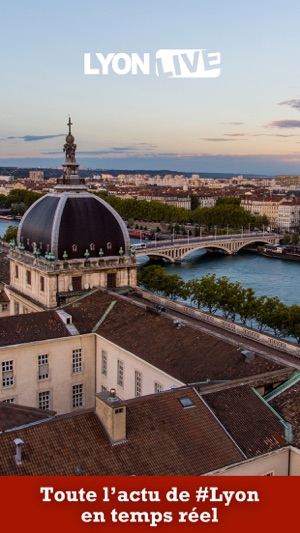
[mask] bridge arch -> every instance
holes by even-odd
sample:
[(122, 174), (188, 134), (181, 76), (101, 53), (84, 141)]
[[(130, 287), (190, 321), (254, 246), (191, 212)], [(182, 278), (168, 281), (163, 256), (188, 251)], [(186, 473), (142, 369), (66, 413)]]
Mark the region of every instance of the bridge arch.
[(192, 253), (200, 249), (219, 250), (230, 255), (235, 255), (240, 250), (251, 244), (279, 243), (281, 237), (275, 234), (271, 235), (244, 235), (238, 234), (238, 235), (226, 237), (222, 236), (215, 239), (211, 237), (206, 238), (201, 240), (195, 239), (182, 240), (178, 243), (172, 241), (158, 245), (147, 245), (147, 248), (142, 250), (137, 250), (136, 257), (146, 256), (153, 260), (164, 259), (169, 262), (179, 262)]

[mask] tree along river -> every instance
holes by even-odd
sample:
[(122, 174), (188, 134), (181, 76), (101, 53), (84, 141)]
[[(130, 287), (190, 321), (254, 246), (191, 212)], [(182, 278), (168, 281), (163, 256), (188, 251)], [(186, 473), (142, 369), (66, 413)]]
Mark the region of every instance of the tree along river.
[[(164, 262), (163, 265), (169, 274), (178, 274), (186, 282), (193, 278), (200, 278), (205, 275), (215, 273), (217, 277), (226, 276), (233, 281), (239, 281), (244, 288), (250, 287), (253, 288), (257, 296), (264, 295), (271, 297), (276, 296), (284, 303), (289, 306), (295, 304), (300, 305), (300, 283), (298, 283), (300, 274), (300, 262), (276, 259), (260, 256), (254, 252), (241, 251), (237, 255), (215, 254), (208, 253), (202, 250), (190, 254), (179, 264), (175, 264)], [(0, 237), (3, 237), (9, 225), (18, 225), (18, 221), (12, 221), (0, 220)], [(147, 257), (138, 259), (142, 267), (151, 264)], [(136, 239), (131, 239), (132, 244), (140, 241)]]

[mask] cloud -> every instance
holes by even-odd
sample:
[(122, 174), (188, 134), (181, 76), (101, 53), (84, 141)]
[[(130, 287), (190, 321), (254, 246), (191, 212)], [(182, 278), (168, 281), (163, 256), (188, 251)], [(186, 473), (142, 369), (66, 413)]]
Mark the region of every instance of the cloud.
[(243, 125), (246, 123), (242, 122), (221, 122), (221, 124), (229, 125), (240, 126), (238, 125)]
[(157, 145), (155, 144), (144, 142), (140, 142), (136, 143), (132, 143), (134, 144), (131, 146), (143, 146), (151, 148), (157, 148)]
[(239, 137), (246, 136), (246, 134), (244, 133), (236, 133), (230, 134), (232, 133), (226, 133), (223, 135), (231, 137)]
[(16, 139), (21, 139), (25, 141), (26, 142), (30, 142), (48, 139), (60, 137), (65, 136), (65, 134), (55, 134), (57, 135), (53, 135), (35, 136), (31, 135), (19, 136), (10, 136), (0, 140), (2, 141)]
[[(246, 140), (244, 139), (238, 139), (234, 136), (236, 138), (227, 138), (221, 137), (205, 138), (201, 138), (201, 140), (203, 140), (211, 142), (229, 142), (241, 140)], [(227, 135), (226, 133), (225, 135)]]
[[(140, 142), (138, 143), (134, 143), (130, 145), (120, 146), (116, 146), (108, 147), (107, 149), (95, 150), (92, 151), (88, 150), (77, 151), (76, 154), (78, 156), (84, 156), (89, 157), (96, 156), (123, 155), (134, 155), (138, 157), (141, 154), (146, 156), (148, 154), (152, 154), (154, 149), (157, 149), (157, 145), (144, 142)], [(57, 155), (61, 153), (61, 151), (47, 151), (42, 153), (45, 155)]]
[(300, 128), (300, 120), (279, 120), (277, 121), (273, 121), (268, 124), (267, 124), (263, 127), (269, 127), (288, 128)]
[(295, 109), (300, 110), (300, 99), (290, 99), (292, 100), (287, 100), (279, 103), (278, 105), (287, 105)]
[(254, 134), (251, 136), (258, 137), (256, 136), (270, 137), (274, 137), (285, 138), (296, 137), (300, 135), (298, 134), (272, 134), (264, 133), (266, 134), (260, 133), (258, 134)]

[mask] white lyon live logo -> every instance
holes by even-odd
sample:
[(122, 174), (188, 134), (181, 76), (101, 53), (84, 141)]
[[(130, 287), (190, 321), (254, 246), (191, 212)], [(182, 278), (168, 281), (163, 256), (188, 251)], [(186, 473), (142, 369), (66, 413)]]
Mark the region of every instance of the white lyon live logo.
[(107, 75), (111, 74), (122, 75), (136, 75), (138, 74), (149, 75), (155, 72), (156, 76), (161, 77), (177, 79), (184, 78), (217, 78), (220, 74), (221, 53), (217, 52), (209, 52), (205, 49), (161, 49), (156, 52), (154, 62), (149, 52), (143, 54), (133, 53), (129, 54), (125, 53), (109, 53), (105, 55), (101, 52), (92, 54), (90, 53), (84, 53), (84, 75)]

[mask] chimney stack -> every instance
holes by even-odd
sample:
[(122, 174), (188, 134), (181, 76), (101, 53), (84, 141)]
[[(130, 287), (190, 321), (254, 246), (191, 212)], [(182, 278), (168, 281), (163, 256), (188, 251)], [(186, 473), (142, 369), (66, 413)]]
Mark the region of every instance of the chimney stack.
[(116, 397), (116, 389), (111, 389), (110, 391), (106, 391), (96, 394), (96, 414), (101, 422), (109, 437), (110, 441), (114, 444), (126, 440), (126, 406), (125, 402)]
[(14, 442), (16, 446), (16, 454), (14, 457), (17, 465), (23, 464), (22, 463), (22, 444), (24, 444), (23, 440), (19, 438), (15, 438)]

